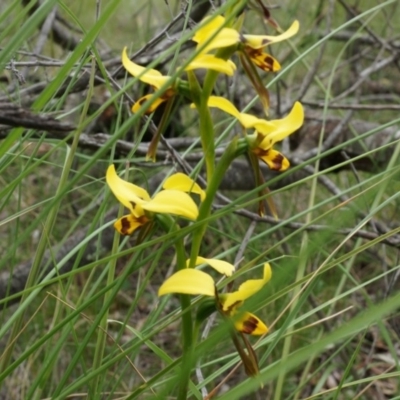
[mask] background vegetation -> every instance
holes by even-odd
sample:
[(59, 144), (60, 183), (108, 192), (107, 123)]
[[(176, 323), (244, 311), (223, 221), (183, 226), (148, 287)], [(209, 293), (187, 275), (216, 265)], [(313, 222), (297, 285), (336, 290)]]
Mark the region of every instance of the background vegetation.
[[(65, 1), (4, 0), (0, 7), (0, 399), (122, 399), (173, 398), (181, 350), (179, 304), (176, 298), (157, 298), (158, 287), (174, 268), (171, 239), (155, 232), (138, 246), (137, 237), (121, 238), (111, 227), (119, 211), (104, 182), (105, 170), (110, 163), (131, 165), (136, 181), (154, 193), (165, 175), (180, 169), (185, 160), (192, 169), (203, 162), (197, 135), (198, 122), (186, 103), (177, 106), (155, 163), (145, 161), (146, 146), (160, 120), (158, 113), (139, 121), (130, 111), (130, 106), (147, 88), (129, 78), (121, 67), (120, 54), (125, 45), (138, 64), (155, 66), (164, 73), (173, 72), (192, 44), (186, 35), (202, 18), (222, 7), (218, 1), (105, 0)], [(400, 230), (399, 167), (399, 101), (400, 5), (398, 1), (323, 0), (311, 2), (288, 0), (275, 3), (264, 1), (274, 19), (285, 29), (297, 18), (302, 26), (298, 35), (269, 49), (283, 66), (281, 73), (267, 76), (274, 119), (286, 114), (297, 99), (306, 107), (305, 126), (281, 146), (293, 165), (287, 172), (279, 174), (263, 169), (279, 218), (257, 216), (257, 195), (246, 159), (238, 160), (227, 174), (203, 248), (206, 257), (222, 257), (231, 262), (270, 261), (274, 278), (247, 306), (268, 322), (270, 333), (254, 343), (260, 361), (260, 379), (246, 378), (237, 354), (218, 317), (204, 327), (197, 368), (193, 375), (188, 398), (253, 399), (400, 399), (398, 293)], [(217, 92), (262, 118), (262, 108), (240, 70), (234, 79), (219, 79)], [(264, 21), (261, 4), (249, 1), (243, 31), (253, 33), (276, 33)], [(218, 132), (229, 136), (237, 133), (227, 116), (213, 111)], [(235, 286), (248, 277), (260, 275), (260, 268), (236, 273)], [(107, 273), (116, 266), (115, 278), (110, 285)], [(98, 335), (105, 335), (104, 345), (99, 347)]]

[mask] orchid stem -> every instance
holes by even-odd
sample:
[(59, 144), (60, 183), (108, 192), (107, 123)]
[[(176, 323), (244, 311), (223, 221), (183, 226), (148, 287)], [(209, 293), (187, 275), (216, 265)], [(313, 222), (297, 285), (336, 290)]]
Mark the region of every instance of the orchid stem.
[(245, 146), (238, 146), (238, 139), (234, 138), (226, 149), (218, 163), (214, 173), (208, 183), (205, 200), (202, 203), (199, 210), (199, 216), (197, 220), (200, 224), (199, 228), (194, 232), (193, 236), (190, 261), (190, 268), (194, 268), (196, 259), (198, 257), (202, 241), (203, 236), (206, 230), (208, 223), (206, 220), (209, 216), (211, 212), (211, 208), (217, 191), (226, 171), (232, 162), (241, 152), (246, 151), (247, 142), (242, 140), (239, 142)]
[[(182, 332), (183, 352), (182, 356), (181, 371), (179, 375), (179, 383), (177, 399), (180, 400), (186, 400), (188, 387), (190, 376), (193, 366), (193, 351), (195, 347), (196, 340), (193, 334), (193, 323), (191, 309), (191, 303), (190, 296), (182, 294), (179, 296), (181, 306)], [(186, 257), (183, 238), (178, 235), (180, 228), (175, 223), (171, 217), (167, 215), (158, 215), (158, 219), (168, 233), (172, 231), (177, 233), (177, 238), (175, 242), (177, 270), (180, 270), (186, 268)]]

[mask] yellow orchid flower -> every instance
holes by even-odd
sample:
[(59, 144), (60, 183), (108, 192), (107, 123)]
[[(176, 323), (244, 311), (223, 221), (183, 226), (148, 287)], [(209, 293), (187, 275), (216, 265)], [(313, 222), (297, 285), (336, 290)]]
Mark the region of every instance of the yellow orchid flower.
[[(234, 292), (219, 295), (219, 299), (222, 312), (226, 315), (233, 316), (238, 312), (238, 308), (242, 305), (244, 301), (255, 294), (262, 289), (265, 284), (271, 279), (272, 272), (269, 263), (264, 264), (263, 279), (254, 279), (248, 280), (241, 284), (238, 290)], [(261, 335), (268, 332), (267, 326), (256, 316), (248, 312), (241, 312), (238, 317), (234, 319), (235, 329), (244, 333), (255, 335)]]
[[(161, 88), (170, 78), (170, 76), (163, 76), (159, 71), (152, 69), (146, 70), (146, 68), (137, 64), (130, 60), (127, 54), (127, 48), (125, 47), (122, 53), (122, 63), (124, 67), (132, 76), (137, 77), (143, 82), (148, 84), (155, 88), (156, 90)], [(154, 98), (153, 102), (146, 111), (146, 114), (150, 114), (161, 104), (169, 99), (175, 95), (175, 90), (171, 85), (160, 97)], [(136, 113), (140, 108), (148, 99), (153, 97), (153, 94), (149, 94), (139, 99), (132, 107), (132, 112)]]
[(130, 235), (137, 229), (149, 222), (153, 213), (170, 214), (184, 217), (191, 220), (195, 220), (198, 216), (198, 209), (195, 203), (192, 199), (186, 192), (191, 192), (200, 194), (201, 198), (204, 198), (204, 194), (201, 188), (187, 176), (181, 173), (173, 175), (166, 179), (163, 186), (165, 190), (160, 190), (152, 199), (146, 190), (122, 179), (117, 175), (114, 165), (110, 165), (107, 170), (106, 177), (106, 182), (115, 196), (124, 206), (130, 210), (130, 214), (122, 217), (114, 225), (115, 229), (120, 233), (124, 235)]
[(201, 201), (204, 201), (206, 196), (205, 191), (196, 183), (189, 177), (185, 173), (178, 172), (168, 177), (164, 183), (163, 186), (164, 189), (173, 189), (188, 193), (197, 193), (200, 197)]
[(263, 50), (267, 45), (279, 42), (288, 39), (297, 33), (299, 29), (299, 21), (294, 21), (288, 30), (277, 36), (263, 35), (255, 35), (241, 34), (233, 28), (228, 28), (224, 27), (225, 23), (225, 18), (220, 16), (206, 18), (207, 23), (197, 30), (192, 40), (196, 42), (199, 49), (206, 41), (210, 41), (202, 51), (204, 53), (208, 52), (212, 50), (230, 46), (237, 44), (242, 44), (241, 50), (247, 53), (254, 64), (265, 71), (278, 71), (281, 67), (278, 61), (268, 54)]
[[(193, 294), (210, 296), (214, 297), (215, 293), (215, 286), (213, 278), (208, 274), (200, 270), (190, 268), (186, 268), (178, 271), (166, 280), (159, 289), (158, 295), (160, 296), (171, 293)], [(207, 264), (220, 273), (230, 277), (236, 268), (231, 264), (225, 261), (217, 259), (209, 259), (198, 256), (195, 262), (195, 266), (202, 264)], [(186, 263), (188, 267), (190, 262), (189, 258)]]
[(254, 128), (256, 131), (256, 135), (252, 141), (252, 151), (264, 162), (268, 165), (270, 169), (278, 171), (284, 171), (291, 165), (286, 157), (279, 152), (273, 149), (274, 144), (282, 140), (299, 129), (303, 125), (304, 119), (304, 111), (300, 102), (296, 102), (288, 115), (282, 119), (268, 121), (263, 119), (258, 118), (250, 114), (242, 113), (228, 100), (222, 97), (210, 96), (208, 102), (208, 106), (218, 108), (235, 117), (241, 124), (246, 129)]
[[(127, 48), (125, 47), (122, 53), (122, 63), (124, 67), (132, 76), (137, 77), (144, 83), (150, 85), (157, 90), (161, 88), (172, 77), (162, 75), (160, 72), (154, 69), (148, 69), (131, 61), (127, 54)], [(210, 69), (232, 76), (236, 69), (236, 65), (230, 60), (224, 60), (209, 54), (200, 54), (194, 58), (185, 69), (187, 71), (197, 69)], [(172, 84), (160, 97), (156, 97), (146, 111), (146, 115), (154, 112), (159, 105), (168, 100), (176, 94), (176, 88)], [(149, 94), (140, 98), (132, 107), (132, 112), (136, 113), (147, 100), (153, 97), (153, 94)]]
[[(234, 317), (234, 325), (237, 330), (244, 333), (255, 335), (261, 335), (268, 332), (267, 326), (255, 315), (248, 312), (238, 312), (238, 308), (247, 299), (259, 291), (271, 278), (271, 270), (270, 266), (267, 262), (264, 266), (264, 274), (262, 279), (255, 279), (249, 280), (240, 285), (237, 291), (230, 293), (217, 295), (214, 280), (209, 274), (199, 270), (190, 268), (182, 269), (175, 273), (164, 282), (159, 289), (158, 296), (175, 293), (197, 295), (203, 295), (217, 298), (218, 303), (218, 307), (225, 316)], [(226, 268), (226, 265), (220, 264), (222, 260), (208, 259), (197, 257), (196, 264), (206, 263), (220, 272), (221, 265), (224, 274), (228, 273), (233, 274), (234, 266)]]

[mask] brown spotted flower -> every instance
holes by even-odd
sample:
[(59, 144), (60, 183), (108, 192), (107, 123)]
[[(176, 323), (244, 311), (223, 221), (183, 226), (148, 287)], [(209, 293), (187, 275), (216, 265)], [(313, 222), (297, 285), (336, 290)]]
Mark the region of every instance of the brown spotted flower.
[(236, 118), (245, 129), (255, 129), (255, 134), (247, 136), (249, 140), (252, 152), (255, 154), (273, 170), (280, 171), (286, 170), (291, 165), (286, 157), (278, 151), (272, 148), (276, 144), (297, 130), (302, 126), (304, 119), (304, 111), (300, 102), (296, 102), (288, 115), (284, 119), (270, 120), (260, 119), (250, 114), (242, 113), (228, 100), (222, 97), (211, 96), (208, 102), (208, 106), (218, 108), (228, 113)]
[[(136, 77), (141, 81), (151, 86), (156, 90), (160, 89), (164, 85), (171, 79), (171, 77), (162, 75), (160, 72), (154, 69), (148, 69), (135, 63), (128, 58), (126, 47), (122, 51), (122, 62), (124, 67), (132, 76)], [(235, 64), (230, 60), (224, 60), (209, 54), (199, 54), (189, 64), (185, 69), (187, 71), (198, 69), (209, 69), (229, 75), (233, 75), (236, 68)], [(153, 101), (147, 109), (145, 114), (149, 114), (155, 111), (159, 105), (165, 102), (175, 95), (177, 89), (176, 85), (172, 84), (161, 95), (156, 97), (152, 94), (149, 94), (142, 97), (132, 106), (132, 112), (136, 113), (148, 99), (152, 99)]]
[[(197, 269), (187, 268), (180, 270), (165, 280), (159, 289), (158, 296), (174, 293), (211, 296), (209, 297), (215, 297), (218, 303), (217, 308), (226, 316), (232, 318), (235, 328), (240, 332), (253, 335), (261, 335), (268, 332), (267, 326), (255, 315), (246, 311), (240, 311), (240, 307), (244, 301), (258, 292), (271, 278), (271, 267), (267, 262), (264, 266), (263, 278), (259, 279), (251, 279), (246, 281), (240, 285), (238, 290), (233, 292), (216, 295), (215, 283), (212, 277), (207, 273)], [(234, 266), (224, 261), (212, 259), (205, 259), (199, 256), (195, 265), (206, 263), (223, 274), (230, 276), (234, 270)]]
[(144, 189), (122, 179), (117, 175), (114, 165), (110, 165), (107, 170), (106, 177), (106, 182), (117, 199), (130, 211), (129, 215), (124, 216), (115, 222), (114, 226), (117, 231), (124, 235), (130, 235), (136, 230), (144, 225), (152, 219), (154, 213), (166, 214), (170, 214), (184, 217), (190, 220), (195, 220), (198, 215), (198, 210), (197, 206), (188, 193), (198, 193), (203, 201), (205, 196), (204, 191), (193, 181), (186, 175), (182, 173), (175, 174), (166, 179), (163, 186), (164, 190), (160, 191), (151, 198), (148, 192)]
[(202, 27), (197, 30), (192, 40), (198, 43), (197, 48), (205, 46), (201, 51), (204, 53), (217, 49), (232, 46), (238, 44), (238, 49), (245, 52), (256, 66), (266, 71), (278, 71), (281, 67), (278, 61), (263, 50), (269, 45), (288, 39), (297, 33), (299, 28), (299, 21), (294, 21), (288, 30), (279, 35), (274, 36), (268, 35), (257, 35), (241, 34), (233, 28), (225, 27), (225, 18), (219, 15), (214, 17), (208, 17)]

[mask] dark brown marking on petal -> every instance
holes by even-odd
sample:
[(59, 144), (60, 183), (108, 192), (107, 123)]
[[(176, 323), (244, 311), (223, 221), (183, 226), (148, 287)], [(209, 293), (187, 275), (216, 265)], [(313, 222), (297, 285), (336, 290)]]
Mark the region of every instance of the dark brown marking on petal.
[(262, 49), (255, 49), (249, 46), (245, 46), (245, 50), (247, 54), (248, 54), (251, 59), (254, 59), (261, 55), (262, 55), (263, 51)]
[(128, 235), (130, 230), (131, 224), (128, 218), (126, 217), (122, 217), (120, 221), (121, 223), (121, 228), (120, 233), (124, 235)]
[(273, 167), (271, 169), (278, 171), (279, 171), (282, 169), (283, 163), (284, 158), (282, 154), (278, 154), (270, 161), (273, 163)]
[[(260, 148), (256, 147), (251, 151), (264, 162), (268, 165), (271, 170), (280, 171), (283, 169), (283, 162), (286, 158), (281, 154), (280, 153), (276, 154), (274, 158), (269, 160), (268, 156), (269, 152), (269, 148), (268, 150), (264, 150)], [(265, 161), (264, 158), (268, 158), (269, 163)]]
[(229, 316), (233, 315), (234, 310), (238, 307), (243, 303), (242, 301), (238, 300), (225, 310), (223, 310), (223, 303), (221, 309), (222, 309), (224, 314)]
[(130, 204), (131, 204), (133, 208), (135, 208), (137, 204), (135, 202), (131, 201), (130, 200)]
[(150, 221), (148, 217), (145, 216), (147, 215), (143, 215), (139, 217), (138, 216), (137, 221), (142, 225), (143, 225)]
[(263, 157), (267, 155), (268, 154), (268, 150), (264, 150), (258, 147), (257, 147), (252, 150), (255, 155), (259, 157)]
[(271, 44), (271, 40), (265, 38), (261, 40), (263, 41), (261, 42), (263, 46), (265, 46), (269, 44), (270, 42)]
[(137, 101), (137, 102), (140, 106), (144, 104), (147, 100), (147, 98), (143, 97), (142, 98)]
[(243, 325), (242, 332), (248, 334), (252, 334), (256, 329), (258, 325), (258, 320), (255, 318), (251, 316), (248, 319), (243, 322)]
[(274, 59), (268, 55), (266, 55), (263, 60), (265, 68), (267, 68), (268, 71), (273, 71), (274, 67)]

